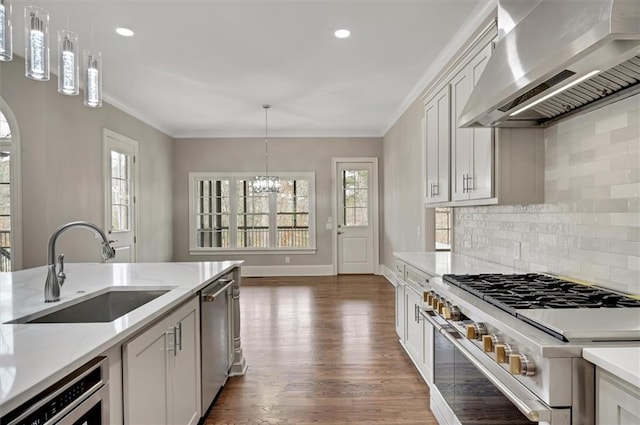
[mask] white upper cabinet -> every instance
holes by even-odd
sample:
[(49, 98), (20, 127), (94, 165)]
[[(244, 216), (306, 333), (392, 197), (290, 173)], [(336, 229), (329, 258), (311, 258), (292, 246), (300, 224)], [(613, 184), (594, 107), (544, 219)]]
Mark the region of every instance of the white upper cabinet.
[(450, 200), (449, 178), (450, 168), (450, 94), (449, 84), (441, 90), (435, 96), (425, 107), (427, 171), (426, 201), (428, 204), (446, 202)]
[(493, 186), (493, 130), (489, 128), (458, 128), (457, 121), (491, 54), (492, 48), (491, 42), (467, 64), (453, 79), (451, 83), (452, 101), (451, 127), (452, 127), (451, 148), (452, 156), (451, 167), (452, 201), (491, 198)]
[(544, 149), (543, 130), (539, 128), (510, 128), (504, 129), (482, 128), (458, 128), (458, 121), (463, 109), (489, 60), (493, 49), (493, 41), (497, 34), (497, 28), (493, 22), (453, 62), (428, 89), (422, 99), (425, 106), (424, 123), (425, 181), (425, 202), (428, 207), (443, 206), (460, 206), (502, 204), (521, 204), (540, 203), (544, 201)]

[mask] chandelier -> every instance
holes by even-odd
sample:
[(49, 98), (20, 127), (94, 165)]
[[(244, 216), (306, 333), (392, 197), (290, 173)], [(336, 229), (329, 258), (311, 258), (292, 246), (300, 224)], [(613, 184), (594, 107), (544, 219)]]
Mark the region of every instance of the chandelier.
[(276, 193), (280, 192), (281, 185), (279, 177), (275, 176), (269, 176), (268, 157), (268, 110), (271, 106), (267, 104), (262, 106), (265, 111), (265, 176), (257, 176), (254, 178), (253, 187), (254, 192), (261, 193)]

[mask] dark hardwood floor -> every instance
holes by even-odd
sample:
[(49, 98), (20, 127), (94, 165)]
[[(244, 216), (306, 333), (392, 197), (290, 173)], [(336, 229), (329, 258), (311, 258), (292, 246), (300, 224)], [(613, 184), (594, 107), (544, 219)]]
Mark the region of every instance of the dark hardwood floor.
[(230, 378), (204, 424), (420, 424), (437, 425), (436, 421), (429, 409), (429, 390), (400, 345), (395, 330), (394, 289), (383, 276), (357, 276), (285, 278), (244, 278), (241, 293), (242, 346), (249, 367), (246, 376)]

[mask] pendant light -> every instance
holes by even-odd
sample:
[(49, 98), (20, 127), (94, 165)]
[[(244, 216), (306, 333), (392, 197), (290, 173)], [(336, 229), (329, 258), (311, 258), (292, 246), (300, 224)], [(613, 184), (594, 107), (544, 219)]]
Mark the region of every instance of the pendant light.
[(67, 30), (58, 30), (57, 34), (58, 48), (58, 92), (65, 95), (79, 95), (79, 69), (78, 46), (78, 34)]
[(253, 191), (259, 193), (277, 193), (280, 191), (281, 185), (279, 177), (275, 176), (269, 176), (268, 157), (268, 110), (271, 106), (267, 104), (262, 106), (265, 111), (265, 176), (256, 176), (253, 183)]
[(12, 0), (0, 0), (0, 61), (11, 61), (13, 58), (12, 33)]
[(45, 10), (35, 6), (27, 6), (25, 9), (25, 76), (31, 79), (42, 81), (48, 81), (50, 77), (49, 62), (49, 15)]
[(84, 103), (85, 106), (93, 108), (102, 108), (102, 62), (101, 53), (93, 50), (84, 50), (84, 63), (85, 69), (84, 76), (85, 80)]

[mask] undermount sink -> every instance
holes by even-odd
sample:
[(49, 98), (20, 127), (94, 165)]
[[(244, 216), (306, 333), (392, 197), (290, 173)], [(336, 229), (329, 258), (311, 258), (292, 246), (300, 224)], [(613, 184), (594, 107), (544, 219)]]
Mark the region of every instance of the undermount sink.
[(6, 323), (11, 324), (44, 323), (79, 323), (110, 322), (155, 299), (168, 292), (171, 289), (137, 290), (117, 289), (113, 288), (105, 292), (47, 314), (41, 315), (42, 312), (23, 317)]

